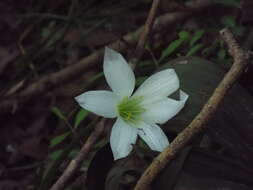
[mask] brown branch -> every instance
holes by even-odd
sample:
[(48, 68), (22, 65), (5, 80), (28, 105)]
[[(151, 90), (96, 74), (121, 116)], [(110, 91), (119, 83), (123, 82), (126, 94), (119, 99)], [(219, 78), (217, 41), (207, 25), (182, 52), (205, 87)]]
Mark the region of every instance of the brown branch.
[(97, 125), (95, 129), (91, 134), (81, 149), (79, 153), (69, 164), (60, 177), (50, 189), (51, 190), (62, 190), (67, 184), (76, 171), (80, 168), (84, 160), (87, 156), (88, 154), (91, 150), (93, 146), (104, 131), (104, 119), (102, 119)]
[[(77, 63), (63, 69), (59, 71), (45, 76), (38, 80), (33, 82), (26, 88), (14, 96), (2, 97), (1, 98), (0, 111), (10, 111), (22, 103), (24, 103), (30, 99), (31, 97), (44, 95), (61, 85), (72, 80), (76, 78), (86, 71), (89, 67), (96, 66), (102, 58), (103, 54), (103, 49), (97, 51), (89, 56), (82, 59)], [(199, 0), (187, 5), (194, 11), (192, 12), (178, 12), (165, 14), (161, 16), (156, 19), (154, 24), (152, 30), (156, 32), (163, 27), (176, 22), (196, 12), (201, 11), (205, 8), (210, 7), (212, 4), (210, 0)], [(123, 35), (123, 39), (130, 44), (136, 44), (139, 37), (144, 28), (144, 25), (135, 31), (124, 36)], [(127, 50), (127, 45), (123, 42), (119, 40), (113, 43), (109, 44), (109, 48), (110, 47), (120, 52)]]
[(140, 36), (136, 49), (136, 57), (134, 57), (138, 60), (142, 58), (141, 57), (144, 51), (145, 44), (149, 36), (154, 23), (155, 17), (157, 13), (158, 8), (160, 3), (160, 0), (153, 0), (152, 6), (149, 12), (148, 17), (145, 23), (144, 28)]
[(234, 61), (233, 65), (215, 90), (210, 98), (204, 106), (201, 111), (190, 124), (187, 128), (184, 129), (166, 149), (160, 154), (154, 160), (149, 167), (148, 167), (139, 180), (134, 190), (144, 190), (148, 188), (157, 175), (176, 155), (179, 151), (187, 145), (194, 136), (204, 129), (207, 123), (211, 118), (224, 98), (228, 91), (232, 86), (236, 82), (240, 75), (248, 64), (250, 55), (249, 52), (243, 50), (239, 47), (234, 38), (231, 32), (227, 29), (223, 29), (220, 33), (222, 37), (228, 46), (229, 53), (233, 57)]

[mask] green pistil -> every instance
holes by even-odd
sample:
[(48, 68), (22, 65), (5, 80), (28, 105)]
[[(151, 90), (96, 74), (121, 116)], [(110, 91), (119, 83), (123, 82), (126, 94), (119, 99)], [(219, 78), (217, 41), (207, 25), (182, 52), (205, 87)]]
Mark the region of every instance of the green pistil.
[(124, 121), (128, 123), (135, 124), (139, 121), (140, 121), (141, 117), (140, 116), (145, 110), (146, 109), (142, 108), (140, 104), (143, 99), (143, 97), (139, 96), (141, 97), (135, 97), (131, 98), (125, 97), (118, 105), (118, 112), (121, 117)]

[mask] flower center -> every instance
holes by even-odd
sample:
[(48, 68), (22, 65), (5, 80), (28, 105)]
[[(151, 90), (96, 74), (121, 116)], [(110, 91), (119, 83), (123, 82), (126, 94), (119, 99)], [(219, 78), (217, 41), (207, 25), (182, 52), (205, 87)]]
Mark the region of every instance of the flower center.
[(118, 105), (118, 112), (120, 116), (125, 122), (135, 124), (139, 121), (140, 121), (141, 117), (139, 116), (146, 110), (139, 104), (142, 102), (143, 98), (142, 96), (138, 96), (140, 97), (135, 97), (131, 98), (127, 97), (123, 98), (121, 102)]

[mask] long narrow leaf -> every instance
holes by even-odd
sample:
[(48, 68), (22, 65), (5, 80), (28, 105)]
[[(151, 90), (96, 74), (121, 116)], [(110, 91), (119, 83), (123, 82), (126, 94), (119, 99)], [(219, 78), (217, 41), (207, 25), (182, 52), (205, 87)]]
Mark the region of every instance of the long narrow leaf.
[(75, 128), (78, 127), (78, 126), (87, 116), (89, 112), (88, 111), (84, 109), (80, 109), (78, 113), (76, 114), (74, 126)]
[(191, 48), (186, 55), (187, 56), (191, 56), (201, 49), (203, 46), (203, 44), (197, 44)]
[(201, 39), (204, 33), (204, 30), (199, 30), (194, 33), (190, 42), (190, 46), (196, 45), (195, 44), (199, 39)]
[(66, 120), (66, 118), (59, 108), (55, 107), (52, 107), (51, 110), (57, 117), (63, 120)]
[(158, 62), (160, 62), (164, 60), (165, 58), (169, 56), (173, 53), (185, 42), (189, 40), (190, 36), (190, 34), (189, 33), (185, 31), (181, 31), (178, 35), (179, 35), (179, 39), (176, 40), (170, 43), (169, 46), (162, 51), (162, 54)]
[(53, 147), (59, 144), (65, 140), (71, 133), (70, 132), (66, 132), (62, 134), (58, 136), (57, 136), (51, 140), (50, 145), (50, 147)]

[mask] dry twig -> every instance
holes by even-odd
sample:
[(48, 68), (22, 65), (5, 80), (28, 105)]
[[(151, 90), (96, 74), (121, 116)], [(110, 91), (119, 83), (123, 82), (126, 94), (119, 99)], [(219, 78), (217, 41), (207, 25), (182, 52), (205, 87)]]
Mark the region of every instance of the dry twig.
[(157, 175), (176, 155), (183, 147), (188, 144), (193, 137), (205, 128), (206, 124), (211, 118), (224, 98), (228, 91), (232, 86), (236, 82), (240, 75), (248, 64), (250, 55), (249, 52), (243, 50), (239, 47), (234, 38), (231, 32), (227, 29), (223, 29), (220, 33), (222, 37), (227, 44), (230, 55), (233, 57), (234, 61), (233, 65), (215, 90), (210, 98), (204, 106), (201, 111), (190, 124), (187, 128), (181, 132), (169, 146), (160, 154), (154, 160), (151, 164), (146, 170), (141, 177), (137, 183), (135, 190), (144, 190), (148, 188), (154, 179)]
[(140, 38), (137, 45), (136, 50), (136, 58), (137, 60), (141, 59), (141, 57), (143, 53), (145, 45), (146, 42), (150, 34), (151, 30), (152, 29), (155, 18), (160, 2), (160, 0), (153, 0), (152, 6), (149, 12), (148, 17), (144, 26), (144, 28), (140, 36)]
[(59, 190), (64, 189), (65, 185), (66, 186), (70, 179), (73, 175), (81, 166), (84, 160), (85, 159), (95, 143), (96, 143), (99, 137), (100, 137), (104, 130), (104, 119), (102, 119), (97, 125), (95, 129), (91, 134), (81, 149), (79, 153), (69, 164), (60, 177), (50, 189), (51, 190)]

